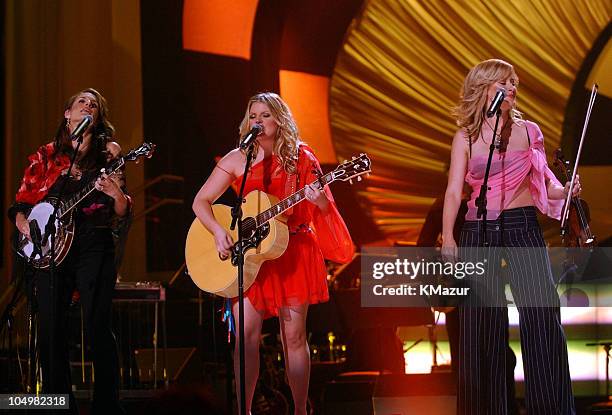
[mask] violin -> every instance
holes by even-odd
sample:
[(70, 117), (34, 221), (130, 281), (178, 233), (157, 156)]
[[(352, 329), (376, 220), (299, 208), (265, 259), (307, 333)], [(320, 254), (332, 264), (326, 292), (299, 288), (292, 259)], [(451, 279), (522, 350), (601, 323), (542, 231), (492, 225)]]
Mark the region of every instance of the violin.
[(582, 149), (593, 106), (598, 92), (598, 85), (594, 83), (592, 89), (588, 105), (585, 120), (573, 170), (570, 170), (569, 163), (563, 159), (563, 155), (560, 149), (555, 152), (555, 164), (561, 166), (567, 181), (571, 183), (561, 218), (561, 236), (564, 245), (572, 247), (587, 247), (592, 248), (595, 244), (596, 238), (591, 232), (589, 225), (588, 206), (584, 201), (572, 195), (572, 191)]
[[(590, 220), (590, 211), (587, 202), (577, 196), (570, 198), (570, 206), (567, 220), (561, 230), (562, 244), (567, 247), (586, 247), (591, 248), (595, 246), (596, 242), (596, 238), (591, 231), (589, 224)], [(557, 149), (554, 154), (554, 165), (562, 170), (566, 182), (571, 180), (571, 173), (569, 161), (565, 160), (561, 149)]]

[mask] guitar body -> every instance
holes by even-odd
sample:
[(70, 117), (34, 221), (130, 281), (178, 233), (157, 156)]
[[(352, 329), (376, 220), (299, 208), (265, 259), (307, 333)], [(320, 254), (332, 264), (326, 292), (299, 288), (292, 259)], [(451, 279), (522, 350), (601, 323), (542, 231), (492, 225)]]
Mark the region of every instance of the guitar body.
[[(229, 231), (235, 244), (230, 257), (226, 260), (220, 260), (216, 247), (214, 237), (201, 223), (197, 217), (192, 223), (186, 241), (185, 254), (188, 273), (196, 285), (204, 291), (229, 298), (238, 296), (237, 253), (241, 251), (245, 253), (244, 276), (244, 290), (248, 289), (253, 283), (264, 261), (280, 257), (287, 248), (289, 237), (287, 218), (283, 214), (294, 205), (305, 200), (305, 187), (280, 201), (275, 197), (256, 190), (249, 193), (243, 201), (242, 208), (243, 213), (242, 248), (237, 247), (238, 238), (237, 231)], [(366, 154), (361, 155), (339, 165), (331, 172), (320, 176), (308, 185), (322, 191), (324, 186), (336, 180), (352, 182), (353, 177), (361, 181), (361, 176), (371, 172), (371, 163)], [(222, 205), (212, 205), (213, 216), (225, 229), (229, 230), (232, 220), (230, 207)]]
[[(190, 227), (186, 241), (185, 254), (187, 269), (190, 276), (196, 285), (204, 291), (229, 298), (238, 296), (238, 273), (234, 253), (228, 260), (220, 260), (213, 235), (196, 218)], [(253, 218), (276, 203), (278, 199), (261, 191), (256, 190), (249, 193), (245, 198), (245, 202), (242, 206), (246, 243), (250, 248), (245, 252), (244, 277), (244, 287), (245, 291), (252, 285), (264, 261), (280, 257), (286, 249), (289, 239), (289, 234), (285, 216), (280, 215), (254, 230), (249, 231), (249, 223), (253, 224)], [(230, 234), (235, 242), (239, 241), (237, 230), (229, 231), (232, 220), (230, 207), (218, 204), (212, 206), (213, 213), (216, 219)]]
[[(70, 249), (74, 236), (74, 228), (75, 230), (72, 211), (61, 220), (56, 218), (55, 225), (56, 230), (55, 235), (55, 266), (59, 265), (66, 257)], [(47, 237), (46, 243), (41, 246), (42, 255), (39, 253), (35, 253), (35, 247), (33, 242), (27, 239), (24, 235), (20, 234), (17, 243), (17, 251), (29, 261), (29, 264), (38, 269), (46, 269), (50, 267), (51, 257), (51, 236)], [(53, 212), (54, 206), (59, 202), (54, 198), (48, 198), (33, 207), (26, 219), (30, 222), (35, 222), (40, 230), (41, 236), (41, 241), (45, 241), (45, 229)]]

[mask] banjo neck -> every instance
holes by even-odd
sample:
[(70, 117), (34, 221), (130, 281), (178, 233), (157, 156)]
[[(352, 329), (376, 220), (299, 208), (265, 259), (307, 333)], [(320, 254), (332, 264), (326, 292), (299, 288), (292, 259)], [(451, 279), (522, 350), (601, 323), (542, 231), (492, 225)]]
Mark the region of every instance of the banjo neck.
[[(71, 212), (79, 203), (95, 190), (95, 181), (101, 176), (96, 174), (96, 177), (89, 182), (85, 187), (71, 195), (71, 196), (62, 202), (58, 208), (58, 217), (61, 219)], [(102, 172), (111, 175), (117, 172), (125, 163), (124, 157), (120, 157), (114, 161), (110, 167), (102, 170)]]

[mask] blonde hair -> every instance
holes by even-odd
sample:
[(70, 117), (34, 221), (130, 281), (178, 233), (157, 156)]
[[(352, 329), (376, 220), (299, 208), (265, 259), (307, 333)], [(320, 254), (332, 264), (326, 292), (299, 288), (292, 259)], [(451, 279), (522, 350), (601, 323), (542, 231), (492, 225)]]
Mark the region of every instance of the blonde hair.
[[(298, 152), (301, 141), (296, 123), (288, 106), (277, 93), (270, 92), (263, 92), (255, 95), (249, 99), (245, 115), (240, 125), (239, 130), (240, 138), (248, 133), (250, 128), (249, 121), (250, 109), (255, 102), (265, 103), (278, 126), (277, 133), (274, 140), (273, 151), (285, 171), (291, 174), (295, 173), (297, 169)], [(255, 142), (255, 152), (259, 143)]]
[[(490, 85), (501, 80), (505, 80), (510, 77), (514, 77), (518, 83), (518, 78), (511, 64), (499, 59), (490, 59), (481, 62), (472, 68), (467, 75), (460, 92), (460, 98), (458, 104), (453, 110), (453, 114), (456, 118), (457, 126), (465, 129), (469, 138), (475, 137), (480, 130), (485, 117), (486, 108), (488, 104), (487, 99), (487, 91)], [(521, 114), (516, 108), (516, 101), (510, 111), (510, 116), (513, 122), (518, 122), (522, 119)]]

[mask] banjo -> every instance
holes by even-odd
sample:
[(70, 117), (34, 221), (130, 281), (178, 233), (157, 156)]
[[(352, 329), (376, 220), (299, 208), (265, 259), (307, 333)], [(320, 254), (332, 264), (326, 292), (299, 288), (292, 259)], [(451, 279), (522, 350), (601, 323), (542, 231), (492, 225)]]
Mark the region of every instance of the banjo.
[(54, 259), (55, 265), (59, 265), (66, 257), (70, 249), (74, 235), (75, 226), (74, 221), (74, 208), (85, 198), (95, 190), (95, 182), (103, 174), (111, 175), (116, 173), (124, 166), (126, 161), (135, 161), (142, 157), (150, 158), (155, 148), (153, 143), (143, 143), (137, 148), (130, 151), (127, 155), (114, 160), (83, 188), (64, 200), (60, 200), (55, 197), (47, 197), (33, 207), (27, 217), (30, 227), (30, 240), (20, 233), (16, 244), (17, 253), (26, 259), (30, 265), (38, 269), (45, 269), (51, 266), (51, 235), (44, 233), (55, 209), (55, 254)]

